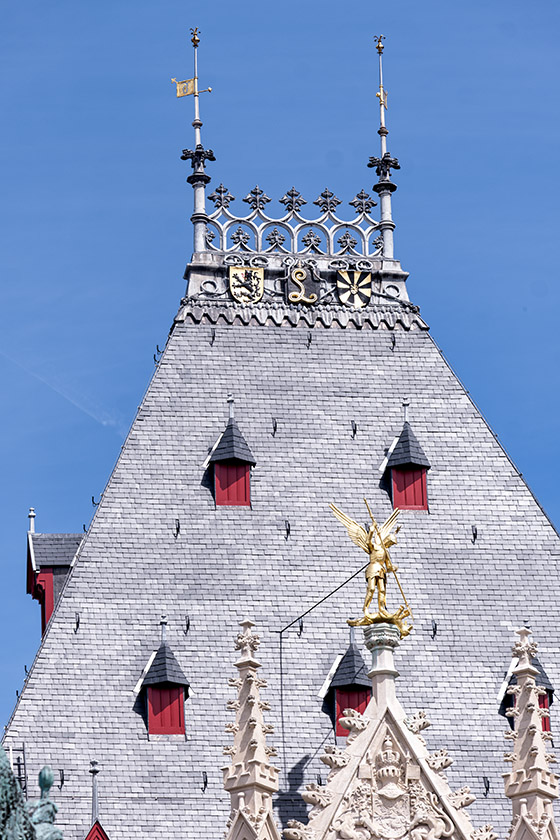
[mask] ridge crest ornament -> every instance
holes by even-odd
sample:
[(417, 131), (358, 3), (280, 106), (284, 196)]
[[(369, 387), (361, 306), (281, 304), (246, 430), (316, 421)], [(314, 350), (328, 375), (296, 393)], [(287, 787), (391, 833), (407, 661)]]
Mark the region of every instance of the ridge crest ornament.
[(366, 272), (354, 270), (339, 270), (337, 273), (337, 291), (340, 302), (344, 305), (352, 307), (356, 309), (364, 308), (369, 303), (372, 293), (372, 278), (370, 272)]
[(257, 303), (263, 297), (264, 289), (264, 268), (241, 265), (239, 266), (229, 266), (229, 286), (230, 292), (233, 298), (240, 303), (245, 304)]

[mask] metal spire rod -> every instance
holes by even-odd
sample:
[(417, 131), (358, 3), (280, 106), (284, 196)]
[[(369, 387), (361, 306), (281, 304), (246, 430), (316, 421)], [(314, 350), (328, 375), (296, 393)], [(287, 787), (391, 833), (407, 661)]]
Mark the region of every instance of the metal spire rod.
[(380, 125), (378, 132), (380, 138), (381, 158), (371, 157), (368, 166), (376, 169), (379, 180), (373, 187), (374, 191), (380, 196), (380, 212), (381, 217), (379, 225), (383, 239), (383, 258), (390, 260), (394, 259), (393, 231), (395, 226), (392, 216), (391, 194), (396, 190), (396, 186), (391, 180), (391, 169), (400, 169), (397, 158), (392, 158), (387, 150), (387, 138), (388, 132), (385, 120), (385, 113), (387, 109), (387, 92), (384, 87), (383, 80), (383, 64), (382, 60), (385, 36), (381, 35), (375, 37), (379, 66), (379, 90), (376, 95), (379, 100), (380, 114)]
[[(382, 59), (384, 47), (383, 42), (385, 35), (380, 35), (377, 39), (377, 43), (376, 48), (378, 53), (379, 71), (379, 90), (376, 95), (379, 100), (380, 112), (380, 128), (386, 129), (385, 116), (385, 111), (387, 107), (387, 91), (384, 90), (383, 83), (383, 66)], [(387, 152), (387, 147), (386, 140), (387, 132), (380, 133), (381, 147), (381, 157)]]
[(205, 189), (210, 177), (204, 172), (207, 159), (214, 162), (215, 158), (212, 150), (203, 148), (201, 137), (202, 122), (200, 116), (199, 95), (203, 92), (211, 92), (211, 86), (201, 91), (198, 86), (198, 64), (197, 53), (200, 40), (199, 31), (196, 26), (191, 32), (191, 41), (194, 51), (194, 78), (181, 82), (171, 79), (177, 86), (177, 97), (193, 94), (195, 115), (192, 123), (195, 134), (195, 150), (184, 149), (180, 159), (191, 161), (193, 173), (186, 179), (194, 188), (194, 211), (191, 217), (194, 228), (194, 252), (199, 253), (206, 250), (207, 219), (205, 201)]

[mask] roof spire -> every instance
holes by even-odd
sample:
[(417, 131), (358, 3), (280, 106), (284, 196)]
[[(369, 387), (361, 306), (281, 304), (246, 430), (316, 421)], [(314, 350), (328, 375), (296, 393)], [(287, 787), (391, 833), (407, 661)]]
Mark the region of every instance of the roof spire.
[(391, 180), (391, 169), (401, 169), (397, 158), (392, 158), (387, 149), (387, 139), (388, 132), (385, 122), (385, 113), (387, 109), (387, 93), (383, 84), (383, 69), (382, 60), (385, 35), (375, 36), (379, 62), (379, 90), (376, 95), (379, 99), (380, 115), (380, 127), (377, 132), (380, 136), (381, 158), (371, 157), (367, 167), (376, 169), (379, 180), (372, 188), (380, 197), (380, 203), (381, 217), (379, 226), (383, 239), (383, 255), (385, 259), (394, 259), (393, 232), (395, 225), (392, 219), (391, 193), (395, 191), (397, 187)]
[(404, 398), (402, 402), (403, 410), (403, 420), (406, 424), (408, 421), (408, 411), (410, 404), (410, 402), (408, 398)]
[(210, 149), (204, 149), (201, 138), (201, 128), (203, 124), (200, 118), (199, 95), (203, 92), (212, 92), (210, 87), (200, 91), (198, 87), (198, 71), (197, 52), (200, 41), (200, 34), (198, 28), (191, 29), (191, 41), (194, 51), (194, 78), (179, 82), (175, 79), (171, 80), (176, 84), (178, 97), (193, 95), (195, 116), (192, 124), (195, 131), (195, 150), (184, 149), (181, 156), (181, 160), (190, 160), (194, 172), (186, 179), (194, 188), (194, 211), (191, 217), (194, 228), (194, 252), (199, 253), (206, 249), (207, 218), (205, 203), (205, 189), (211, 178), (204, 172), (206, 160), (215, 161), (214, 152)]
[(92, 826), (99, 818), (98, 786), (97, 774), (98, 775), (100, 771), (97, 760), (90, 760), (90, 767), (89, 771), (92, 776)]
[(161, 618), (160, 622), (161, 630), (161, 641), (163, 644), (166, 640), (167, 617), (166, 615), (162, 615)]

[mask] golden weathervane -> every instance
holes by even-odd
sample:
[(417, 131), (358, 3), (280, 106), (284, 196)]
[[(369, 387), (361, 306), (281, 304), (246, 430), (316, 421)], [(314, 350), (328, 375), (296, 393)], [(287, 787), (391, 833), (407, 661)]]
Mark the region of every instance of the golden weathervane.
[[(354, 620), (349, 619), (348, 624), (352, 626), (361, 626), (384, 622), (396, 625), (402, 637), (408, 636), (412, 628), (412, 623), (405, 623), (406, 617), (412, 619), (412, 614), (396, 573), (397, 567), (392, 564), (388, 549), (397, 543), (397, 535), (401, 527), (395, 527), (399, 512), (396, 508), (383, 525), (379, 526), (372, 514), (368, 502), (364, 499), (372, 523), (368, 531), (341, 511), (337, 506), (331, 503), (330, 507), (334, 514), (346, 527), (351, 540), (369, 555), (369, 562), (365, 572), (367, 587), (362, 617)], [(388, 572), (393, 573), (404, 602), (394, 613), (388, 612), (386, 602), (386, 582)], [(377, 613), (373, 614), (368, 610), (377, 591)]]

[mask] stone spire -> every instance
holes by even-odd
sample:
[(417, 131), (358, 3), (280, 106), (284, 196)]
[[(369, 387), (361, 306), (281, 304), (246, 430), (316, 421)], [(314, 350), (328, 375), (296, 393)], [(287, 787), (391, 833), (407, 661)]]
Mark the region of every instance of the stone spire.
[(240, 623), (243, 630), (237, 635), (236, 648), (242, 652), (235, 665), (239, 672), (238, 677), (230, 679), (230, 684), (238, 690), (237, 699), (228, 702), (227, 708), (235, 713), (235, 722), (227, 725), (225, 730), (234, 734), (234, 744), (224, 748), (224, 753), (231, 756), (231, 764), (223, 769), (225, 789), (231, 794), (231, 813), (226, 836), (227, 840), (280, 840), (280, 834), (272, 814), (272, 794), (278, 790), (279, 769), (270, 764), (270, 757), (276, 754), (276, 750), (266, 745), (266, 735), (273, 731), (273, 726), (264, 722), (263, 712), (269, 708), (268, 704), (260, 700), (260, 689), (266, 686), (266, 682), (256, 674), (261, 665), (253, 656), (260, 642), (259, 636), (252, 632), (253, 622), (246, 620)]
[(548, 710), (539, 708), (539, 697), (546, 694), (546, 690), (536, 684), (537, 669), (531, 664), (531, 659), (536, 655), (537, 645), (531, 638), (531, 631), (525, 627), (515, 631), (519, 637), (513, 648), (513, 654), (520, 660), (513, 672), (518, 682), (506, 690), (515, 697), (515, 706), (505, 713), (515, 721), (514, 730), (506, 733), (506, 737), (513, 741), (513, 750), (505, 755), (505, 760), (511, 762), (511, 770), (504, 774), (505, 792), (512, 802), (513, 818), (509, 840), (558, 840), (558, 833), (554, 820), (552, 803), (558, 796), (558, 776), (550, 771), (549, 764), (557, 759), (547, 751), (547, 741), (551, 740), (551, 734), (542, 730), (542, 718), (549, 715)]
[(384, 87), (383, 80), (383, 70), (382, 59), (384, 46), (383, 41), (385, 36), (381, 35), (375, 39), (379, 63), (379, 77), (380, 87), (376, 95), (379, 99), (380, 113), (380, 125), (378, 132), (380, 138), (381, 158), (371, 157), (367, 167), (375, 168), (379, 179), (372, 189), (379, 195), (381, 216), (379, 226), (383, 239), (383, 257), (387, 260), (394, 260), (393, 232), (395, 225), (392, 219), (392, 209), (391, 194), (398, 188), (391, 180), (391, 169), (401, 169), (397, 158), (392, 158), (387, 149), (387, 139), (388, 131), (385, 121), (385, 114), (387, 107), (387, 92)]
[(330, 769), (326, 785), (309, 784), (302, 797), (312, 806), (307, 825), (292, 819), (284, 833), (285, 840), (393, 840), (407, 837), (411, 840), (436, 840), (452, 837), (456, 840), (497, 840), (490, 825), (475, 831), (463, 808), (475, 800), (467, 786), (452, 792), (443, 771), (453, 762), (444, 748), (429, 753), (421, 731), (430, 725), (424, 712), (419, 711), (408, 717), (397, 699), (395, 689), (396, 671), (393, 656), (400, 635), (397, 627), (386, 623), (368, 625), (364, 630), (365, 642), (372, 655), (372, 667), (369, 673), (372, 685), (372, 698), (364, 714), (346, 709), (341, 720), (350, 733), (345, 750), (330, 744), (321, 759)]

